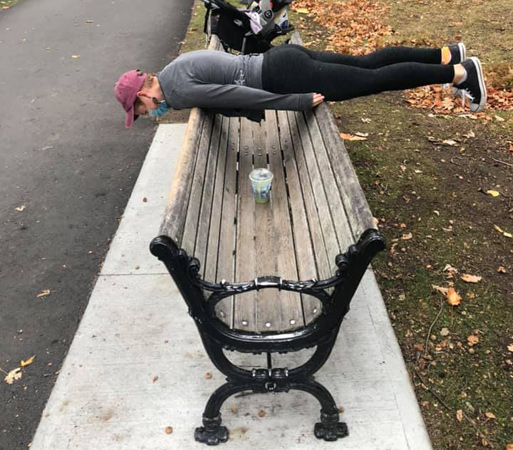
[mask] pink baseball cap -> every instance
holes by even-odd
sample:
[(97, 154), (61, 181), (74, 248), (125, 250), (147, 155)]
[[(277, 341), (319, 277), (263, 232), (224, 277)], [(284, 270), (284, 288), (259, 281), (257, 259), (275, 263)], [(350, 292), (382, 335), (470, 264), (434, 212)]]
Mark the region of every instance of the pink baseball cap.
[(115, 85), (114, 92), (117, 99), (121, 104), (126, 114), (125, 123), (126, 128), (130, 128), (137, 117), (134, 112), (134, 104), (137, 98), (137, 94), (141, 89), (146, 78), (146, 74), (138, 70), (131, 70), (121, 75), (121, 76)]

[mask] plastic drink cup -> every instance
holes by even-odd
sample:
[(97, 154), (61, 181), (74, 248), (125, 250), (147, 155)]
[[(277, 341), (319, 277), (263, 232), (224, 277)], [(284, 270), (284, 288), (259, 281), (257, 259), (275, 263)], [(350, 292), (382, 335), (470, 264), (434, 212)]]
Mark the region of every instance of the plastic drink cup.
[(273, 176), (272, 172), (265, 168), (259, 168), (254, 170), (248, 175), (251, 181), (252, 187), (253, 197), (256, 203), (267, 203), (270, 198), (270, 193), (272, 185)]

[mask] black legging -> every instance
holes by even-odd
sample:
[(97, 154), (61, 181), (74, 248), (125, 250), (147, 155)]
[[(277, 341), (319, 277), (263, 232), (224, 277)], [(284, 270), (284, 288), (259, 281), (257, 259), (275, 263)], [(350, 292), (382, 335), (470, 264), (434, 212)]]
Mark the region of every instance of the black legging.
[(322, 93), (327, 101), (340, 101), (385, 91), (408, 89), (431, 84), (451, 83), (454, 77), (454, 69), (452, 65), (441, 65), (441, 49), (394, 47), (389, 47), (364, 56), (355, 56), (326, 52), (316, 52), (294, 44), (285, 44), (270, 49), (264, 55), (262, 74), (263, 89), (271, 92), (283, 94), (294, 93)]

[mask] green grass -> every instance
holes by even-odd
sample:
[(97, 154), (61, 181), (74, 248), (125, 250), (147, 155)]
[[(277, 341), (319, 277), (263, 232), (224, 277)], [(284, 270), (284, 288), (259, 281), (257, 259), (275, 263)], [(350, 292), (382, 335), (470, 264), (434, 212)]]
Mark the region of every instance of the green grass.
[[(479, 180), (473, 179), (482, 149), (469, 142), (457, 148), (433, 145), (426, 137), (435, 136), (442, 140), (473, 129), (476, 135), (485, 135), (500, 141), (503, 128), (482, 124), (468, 124), (461, 118), (440, 119), (404, 106), (399, 95), (382, 95), (333, 105), (341, 131), (348, 133), (362, 132), (370, 134), (367, 141), (346, 144), (374, 216), (380, 220), (380, 228), (389, 240), (389, 253), (379, 258), (373, 265), (404, 356), (411, 374), (427, 425), (436, 449), (464, 449), (483, 448), (483, 439), (502, 448), (511, 443), (513, 391), (512, 368), (506, 361), (513, 359), (506, 346), (513, 341), (512, 289), (510, 276), (497, 274), (497, 254), (504, 261), (511, 262), (507, 240), (493, 233), (492, 223), (482, 217), (497, 215), (493, 219), (499, 219), (497, 203), (477, 190)], [(432, 285), (446, 286), (451, 281), (463, 299), (461, 305), (456, 307), (449, 306), (441, 295), (433, 290)], [(458, 277), (464, 273), (483, 275), (483, 280), (476, 284), (467, 284)], [(444, 268), (448, 263), (461, 272), (452, 279), (448, 279)], [(471, 348), (466, 339), (474, 333), (479, 337), (479, 343)], [(465, 167), (450, 164), (458, 158), (467, 159)], [(458, 409), (466, 415), (460, 423), (456, 417)], [(450, 331), (448, 337), (440, 334), (444, 327)], [(409, 233), (413, 234), (411, 239), (401, 239)], [(497, 418), (489, 419), (485, 413), (491, 413)]]
[(20, 2), (22, 0), (0, 0), (0, 11), (9, 9), (12, 6)]

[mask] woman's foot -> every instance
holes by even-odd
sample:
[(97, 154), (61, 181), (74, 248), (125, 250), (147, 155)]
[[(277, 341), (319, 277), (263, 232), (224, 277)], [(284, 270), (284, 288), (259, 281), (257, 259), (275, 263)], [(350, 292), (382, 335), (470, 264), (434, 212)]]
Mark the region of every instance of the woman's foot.
[[(455, 68), (455, 81), (454, 86), (460, 93), (463, 99), (467, 97), (470, 101), (470, 110), (475, 113), (480, 112), (484, 109), (487, 98), (487, 93), (481, 63), (477, 57), (471, 57), (461, 63), (461, 66)], [(464, 69), (466, 77), (461, 81), (459, 81), (462, 67)]]
[(459, 64), (466, 59), (466, 49), (465, 44), (460, 42), (461, 43), (453, 44), (449, 45), (442, 48), (442, 64), (450, 64), (452, 65)]
[[(464, 43), (461, 42), (456, 44), (451, 44), (447, 46), (442, 47), (441, 51), (442, 55), (442, 64), (449, 65), (454, 65), (461, 64), (466, 58), (466, 48)], [(462, 94), (458, 88), (452, 86), (452, 91), (454, 96), (458, 97), (462, 97)]]

